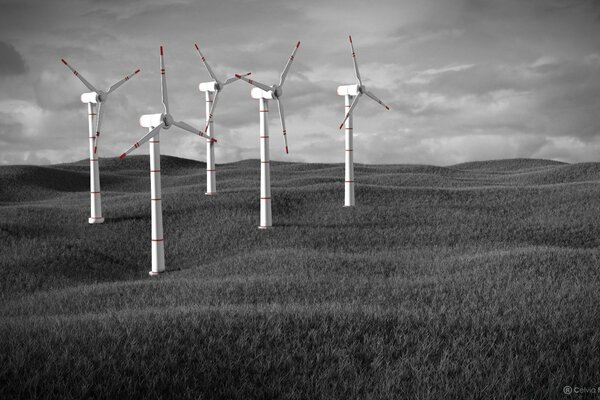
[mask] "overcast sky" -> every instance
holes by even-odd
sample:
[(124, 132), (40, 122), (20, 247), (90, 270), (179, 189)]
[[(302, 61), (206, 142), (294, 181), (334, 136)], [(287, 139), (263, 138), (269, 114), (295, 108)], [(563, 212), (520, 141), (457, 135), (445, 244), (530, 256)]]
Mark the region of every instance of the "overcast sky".
[[(600, 0), (548, 0), (290, 1), (248, 0), (193, 1), (41, 0), (0, 0), (0, 164), (43, 164), (79, 160), (87, 157), (87, 109), (79, 98), (86, 89), (59, 60), (65, 58), (97, 87), (105, 89), (138, 67), (143, 71), (116, 91), (106, 103), (100, 157), (116, 157), (147, 131), (138, 124), (140, 114), (161, 112), (159, 69), (159, 46), (164, 44), (171, 110), (174, 117), (201, 128), (204, 124), (204, 94), (198, 91), (198, 83), (211, 80), (193, 47), (197, 42), (222, 81), (236, 72), (251, 71), (255, 79), (268, 84), (275, 83), (297, 40), (302, 42), (286, 83), (284, 98), (290, 153), (285, 156), (276, 105), (271, 105), (270, 122), (272, 159), (313, 162), (343, 162), (343, 131), (337, 130), (344, 113), (343, 98), (336, 95), (336, 86), (355, 82), (347, 34), (352, 34), (364, 84), (392, 108), (388, 111), (365, 97), (354, 113), (355, 161), (367, 163), (421, 163), (447, 165), (464, 161), (518, 157), (547, 158), (571, 162), (597, 161), (600, 157)], [(216, 114), (217, 163), (259, 157), (258, 106), (245, 82), (235, 82), (223, 91)], [(162, 153), (205, 161), (205, 143), (196, 136), (173, 128), (161, 135)], [(148, 154), (147, 144), (135, 154)]]

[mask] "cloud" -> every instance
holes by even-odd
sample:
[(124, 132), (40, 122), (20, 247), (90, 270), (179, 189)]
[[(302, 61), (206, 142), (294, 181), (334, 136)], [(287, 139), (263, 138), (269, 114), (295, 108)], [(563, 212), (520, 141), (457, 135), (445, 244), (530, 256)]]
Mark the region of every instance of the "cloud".
[(0, 54), (2, 54), (2, 57), (0, 57), (0, 76), (6, 76), (26, 74), (27, 70), (27, 66), (23, 58), (19, 52), (15, 48), (15, 47), (8, 43), (0, 41)]
[[(598, 51), (600, 3), (592, 0), (545, 0), (519, 1), (461, 0), (405, 2), (382, 0), (372, 4), (353, 0), (286, 2), (267, 0), (228, 0), (201, 3), (184, 0), (166, 6), (161, 0), (127, 1), (58, 0), (54, 2), (5, 0), (0, 18), (1, 42), (20, 56), (4, 58), (0, 63), (10, 63), (8, 79), (0, 79), (0, 139), (3, 149), (0, 162), (25, 162), (25, 151), (31, 152), (29, 160), (70, 161), (87, 157), (87, 110), (78, 98), (86, 89), (58, 60), (66, 58), (91, 82), (103, 90), (139, 66), (143, 72), (114, 93), (106, 105), (101, 155), (117, 155), (145, 133), (138, 123), (140, 114), (161, 112), (158, 47), (165, 45), (170, 104), (175, 118), (199, 127), (204, 126), (204, 94), (198, 91), (198, 82), (210, 80), (193, 46), (198, 42), (219, 78), (225, 79), (234, 73), (252, 71), (254, 79), (268, 84), (275, 83), (297, 39), (302, 42), (286, 84), (284, 99), (291, 154), (284, 157), (276, 104), (271, 102), (270, 124), (273, 158), (315, 162), (343, 162), (343, 133), (337, 129), (343, 117), (343, 98), (336, 94), (336, 86), (355, 82), (348, 37), (352, 33), (364, 84), (392, 108), (388, 111), (366, 98), (355, 111), (356, 159), (368, 163), (413, 162), (447, 164), (485, 157), (550, 156), (568, 161), (594, 156), (584, 145), (594, 148), (600, 125), (596, 116), (600, 107), (600, 55)], [(226, 87), (216, 112), (217, 162), (258, 157), (258, 102), (250, 98), (250, 86), (242, 82)], [(174, 129), (163, 136), (164, 153), (205, 160), (205, 142)]]

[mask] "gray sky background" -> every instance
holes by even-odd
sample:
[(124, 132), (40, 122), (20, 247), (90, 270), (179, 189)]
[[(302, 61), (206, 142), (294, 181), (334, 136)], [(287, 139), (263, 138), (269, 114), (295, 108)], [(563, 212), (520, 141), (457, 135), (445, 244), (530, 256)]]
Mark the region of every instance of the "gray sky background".
[[(197, 83), (210, 80), (193, 46), (196, 41), (222, 80), (237, 72), (252, 71), (254, 79), (270, 84), (276, 81), (297, 39), (302, 42), (286, 84), (284, 97), (290, 154), (285, 156), (275, 103), (271, 108), (271, 153), (274, 160), (317, 162), (343, 162), (343, 131), (337, 130), (343, 116), (343, 98), (336, 95), (336, 86), (355, 82), (347, 35), (352, 33), (363, 80), (368, 87), (392, 108), (390, 112), (365, 97), (355, 112), (355, 161), (369, 163), (421, 163), (447, 165), (464, 161), (518, 157), (547, 158), (571, 162), (598, 160), (600, 152), (600, 0), (541, 0), (297, 1), (243, 0), (200, 1), (0, 0), (0, 164), (41, 164), (72, 161), (87, 158), (87, 109), (78, 98), (86, 89), (59, 60), (65, 58), (96, 86), (104, 89), (139, 66), (143, 72), (114, 92), (106, 106), (100, 157), (117, 156), (146, 132), (137, 124), (140, 114), (161, 112), (158, 48), (164, 44), (171, 107), (174, 117), (201, 128), (204, 124), (204, 94), (198, 91)], [(224, 90), (216, 115), (217, 163), (259, 157), (258, 102), (250, 98), (250, 85), (238, 81)], [(174, 128), (161, 135), (162, 153), (205, 161), (205, 145), (202, 139)], [(147, 144), (134, 154), (147, 154)]]

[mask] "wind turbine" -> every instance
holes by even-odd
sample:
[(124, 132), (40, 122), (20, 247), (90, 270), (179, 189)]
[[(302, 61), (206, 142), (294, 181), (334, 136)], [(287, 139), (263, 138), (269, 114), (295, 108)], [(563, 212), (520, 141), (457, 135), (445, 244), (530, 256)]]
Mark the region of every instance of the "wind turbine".
[[(209, 65), (197, 44), (194, 45), (200, 57), (213, 81), (207, 82), (203, 82), (199, 84), (199, 90), (205, 93), (206, 124), (204, 132), (209, 138), (214, 136), (214, 126), (213, 121), (214, 113), (220, 93), (226, 85), (238, 80), (236, 77), (229, 78), (225, 82), (221, 82), (216, 76)], [(207, 154), (206, 158), (207, 186), (206, 195), (216, 195), (216, 171), (214, 157), (214, 142), (207, 138), (206, 145)], [(249, 72), (243, 76), (251, 75)]]
[[(152, 268), (149, 275), (157, 275), (165, 271), (163, 227), (162, 220), (161, 191), (160, 160), (160, 145), (159, 134), (161, 130), (168, 130), (174, 125), (181, 129), (201, 136), (206, 137), (203, 131), (198, 130), (186, 123), (181, 121), (175, 121), (170, 113), (167, 92), (167, 86), (164, 61), (163, 56), (163, 48), (161, 45), (160, 50), (161, 95), (164, 108), (164, 113), (150, 114), (141, 116), (139, 121), (141, 126), (149, 129), (149, 132), (127, 150), (120, 155), (119, 159), (123, 159), (128, 154), (149, 140), (150, 144), (150, 161), (151, 195), (152, 239)], [(212, 141), (216, 142), (215, 138), (208, 138)]]
[[(98, 90), (88, 81), (64, 59), (60, 59), (73, 73), (91, 92), (81, 94), (81, 101), (88, 104), (88, 116), (90, 177), (90, 184), (91, 214), (88, 220), (89, 224), (97, 224), (105, 222), (102, 213), (100, 183), (97, 151), (103, 112), (103, 105), (107, 100), (109, 95), (132, 77), (140, 72), (139, 68), (131, 74), (126, 76), (122, 79), (114, 84), (106, 91)], [(95, 108), (98, 103), (98, 111), (96, 115)], [(95, 134), (94, 131), (94, 119), (96, 119)]]
[(352, 113), (362, 95), (366, 95), (370, 98), (389, 110), (389, 107), (386, 105), (363, 85), (356, 60), (356, 57), (351, 36), (349, 37), (354, 67), (358, 84), (350, 85), (338, 86), (337, 90), (337, 94), (345, 97), (345, 117), (338, 129), (342, 129), (345, 124), (345, 200), (344, 207), (355, 206), (354, 183), (353, 146), (353, 118)]
[(260, 229), (266, 229), (272, 226), (271, 198), (270, 171), (268, 120), (267, 116), (268, 110), (268, 100), (272, 99), (277, 101), (282, 129), (285, 146), (285, 152), (288, 153), (288, 148), (284, 115), (284, 109), (281, 100), (283, 92), (282, 88), (300, 43), (298, 41), (281, 74), (279, 83), (269, 86), (237, 74), (235, 76), (240, 79), (244, 80), (254, 86), (251, 92), (251, 97), (259, 100), (260, 136), (261, 170), (260, 207)]

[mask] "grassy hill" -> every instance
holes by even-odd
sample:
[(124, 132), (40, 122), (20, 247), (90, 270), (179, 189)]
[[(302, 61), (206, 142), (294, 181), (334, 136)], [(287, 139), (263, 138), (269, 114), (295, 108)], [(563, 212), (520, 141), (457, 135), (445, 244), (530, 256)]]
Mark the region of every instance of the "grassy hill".
[(407, 398), (560, 398), (564, 386), (595, 387), (600, 383), (600, 290), (600, 163), (568, 164), (545, 160), (497, 160), (442, 167), (414, 165), (356, 165), (356, 208), (343, 208), (343, 164), (272, 163), (273, 230), (258, 230), (259, 161), (249, 160), (218, 166), (218, 196), (205, 196), (205, 164), (171, 157), (162, 157), (166, 263), (171, 272), (150, 278), (150, 223), (148, 157), (136, 156), (122, 160), (100, 160), (105, 224), (88, 226), (89, 190), (87, 161), (43, 167), (0, 166), (0, 398), (54, 397), (63, 399), (84, 397), (352, 399)]

